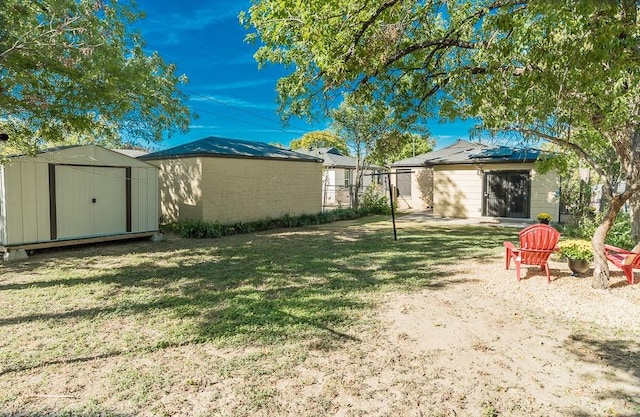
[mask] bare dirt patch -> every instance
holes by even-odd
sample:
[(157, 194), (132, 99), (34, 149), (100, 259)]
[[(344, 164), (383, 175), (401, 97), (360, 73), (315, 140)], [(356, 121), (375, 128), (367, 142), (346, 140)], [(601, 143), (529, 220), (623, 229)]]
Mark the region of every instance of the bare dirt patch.
[[(456, 266), (457, 285), (445, 285), (440, 291), (427, 291), (410, 295), (400, 295), (387, 305), (386, 317), (388, 342), (404, 355), (428, 357), (424, 367), (437, 375), (433, 381), (423, 381), (433, 390), (424, 400), (436, 410), (435, 415), (533, 415), (537, 416), (640, 415), (640, 363), (639, 326), (637, 318), (640, 313), (639, 288), (615, 283), (609, 291), (590, 289), (590, 278), (573, 278), (564, 263), (551, 262), (555, 280), (548, 286), (543, 275), (534, 269), (528, 271), (526, 279), (517, 282), (514, 271), (501, 270), (498, 257), (495, 264), (483, 265), (480, 269), (475, 262), (464, 262)], [(625, 279), (615, 273), (614, 280)]]

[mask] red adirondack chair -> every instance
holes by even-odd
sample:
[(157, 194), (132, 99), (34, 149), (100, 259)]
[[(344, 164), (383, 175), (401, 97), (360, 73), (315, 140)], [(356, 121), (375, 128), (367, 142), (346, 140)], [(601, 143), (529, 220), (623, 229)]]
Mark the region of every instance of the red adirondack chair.
[(550, 273), (548, 264), (548, 260), (551, 254), (557, 250), (557, 245), (560, 235), (558, 231), (549, 225), (543, 224), (534, 224), (524, 229), (519, 233), (520, 247), (516, 248), (512, 242), (505, 241), (504, 244), (506, 251), (506, 269), (509, 269), (512, 258), (515, 262), (517, 279), (519, 282), (521, 278), (521, 265), (536, 265), (546, 272), (547, 282), (550, 283)]
[(606, 258), (616, 266), (620, 268), (624, 273), (629, 284), (635, 284), (640, 283), (640, 278), (635, 279), (633, 269), (640, 269), (640, 252), (638, 252), (627, 250), (610, 245), (605, 245), (605, 250)]

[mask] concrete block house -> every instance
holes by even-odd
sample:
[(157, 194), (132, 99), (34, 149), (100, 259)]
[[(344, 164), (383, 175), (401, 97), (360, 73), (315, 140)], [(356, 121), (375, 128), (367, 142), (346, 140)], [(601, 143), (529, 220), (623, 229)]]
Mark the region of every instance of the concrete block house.
[(321, 195), (322, 161), (317, 158), (272, 146), (264, 143), (215, 137), (209, 137), (138, 157), (159, 167), (161, 222), (172, 222), (189, 219), (215, 221), (225, 224), (269, 218), (277, 218), (287, 215), (315, 214), (321, 212)]
[(528, 148), (515, 148), (503, 146), (491, 146), (479, 143), (459, 140), (456, 143), (441, 149), (397, 162), (392, 165), (393, 179), (398, 190), (398, 204), (400, 209), (411, 210), (432, 209), (435, 217), (476, 218), (487, 217), (528, 219), (533, 221), (538, 213), (547, 212), (557, 220), (559, 216), (559, 199), (560, 177), (554, 172), (542, 174), (535, 170), (535, 161), (542, 155), (540, 150)]

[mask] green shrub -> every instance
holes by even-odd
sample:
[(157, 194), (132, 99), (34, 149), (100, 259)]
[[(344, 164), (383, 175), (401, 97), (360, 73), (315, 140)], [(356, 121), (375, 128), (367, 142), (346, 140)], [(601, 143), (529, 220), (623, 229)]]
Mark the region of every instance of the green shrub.
[(544, 212), (537, 214), (536, 219), (540, 222), (548, 223), (551, 221), (552, 217), (550, 214)]
[[(612, 228), (604, 241), (611, 245), (623, 248), (632, 248), (636, 243), (631, 237), (631, 220), (628, 213), (619, 213)], [(603, 217), (603, 213), (598, 213), (594, 216), (584, 216), (575, 225), (564, 225), (561, 230), (563, 236), (569, 237), (586, 239), (591, 240), (597, 227), (602, 221)]]
[(372, 185), (366, 188), (365, 192), (363, 193), (361, 201), (363, 210), (364, 209), (370, 210), (370, 214), (390, 214), (391, 210), (388, 198), (381, 193), (380, 187)]
[(249, 222), (240, 222), (232, 224), (223, 225), (218, 222), (214, 222), (203, 220), (186, 220), (164, 225), (162, 226), (163, 230), (175, 233), (183, 237), (190, 238), (218, 238), (224, 236), (270, 230), (280, 228), (288, 228), (308, 226), (329, 223), (342, 220), (352, 220), (372, 214), (382, 214), (379, 207), (364, 207), (360, 209), (338, 209), (316, 214), (305, 214), (298, 216), (284, 215), (283, 217), (276, 219), (267, 218)]

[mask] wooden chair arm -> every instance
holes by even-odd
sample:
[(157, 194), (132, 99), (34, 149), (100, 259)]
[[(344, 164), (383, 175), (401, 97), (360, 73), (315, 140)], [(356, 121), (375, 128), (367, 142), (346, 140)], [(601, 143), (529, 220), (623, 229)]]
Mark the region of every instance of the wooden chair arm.
[(612, 245), (605, 244), (605, 250), (606, 254), (610, 254), (608, 253), (611, 252), (623, 254), (637, 254), (637, 253), (624, 249), (616, 247)]
[(507, 248), (513, 250), (511, 251), (516, 250), (516, 249), (515, 245), (512, 242), (508, 241), (506, 241), (502, 244)]

